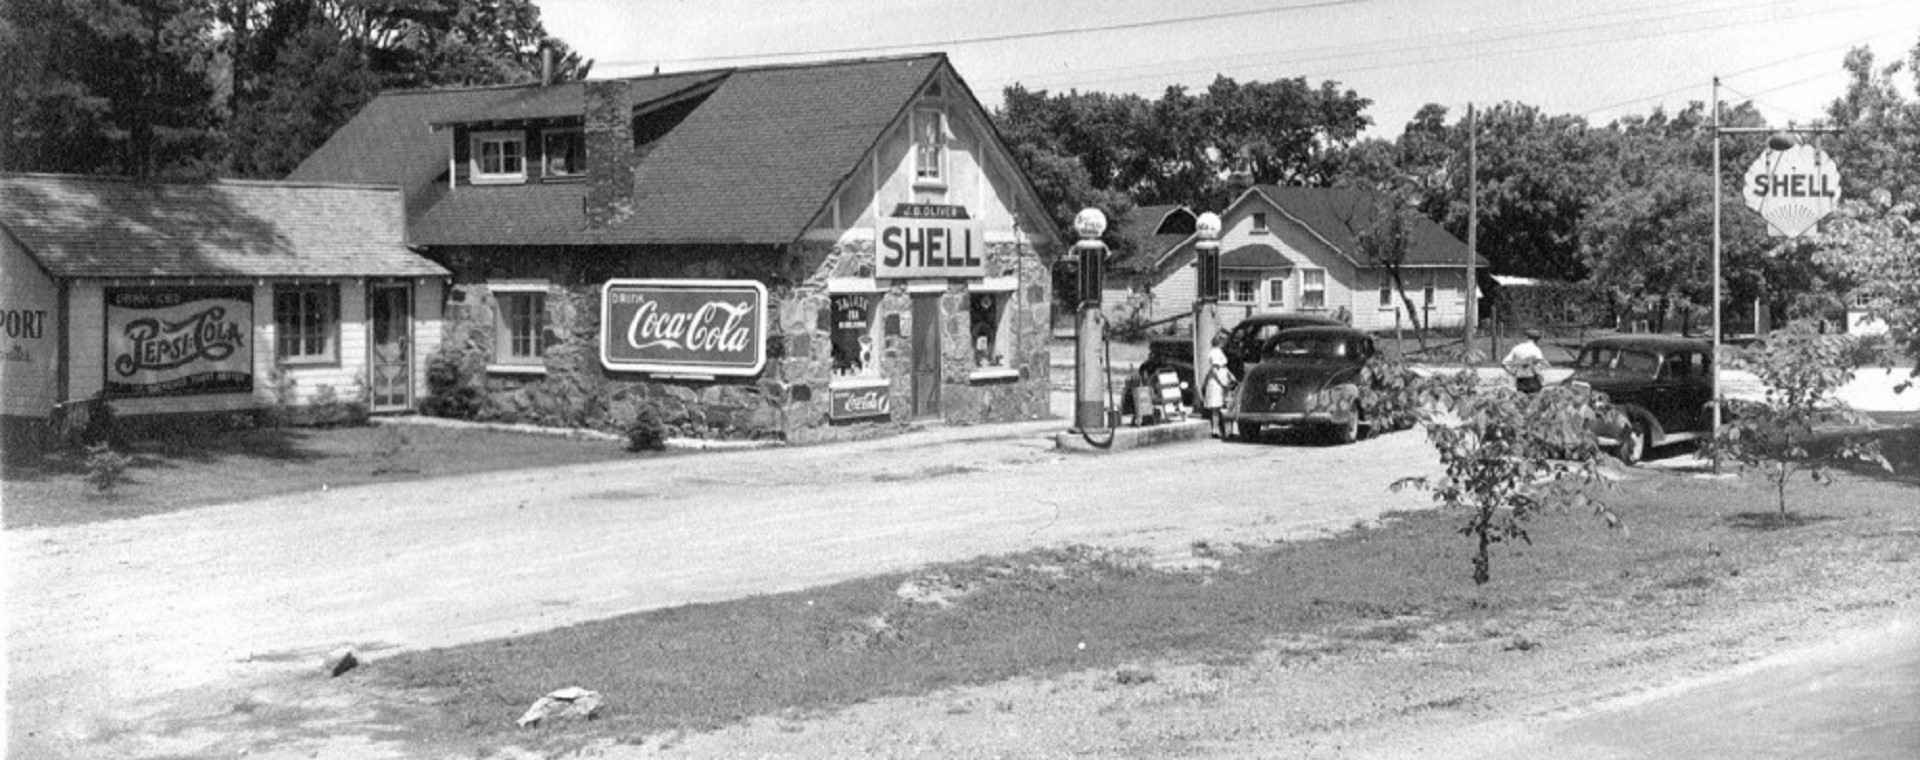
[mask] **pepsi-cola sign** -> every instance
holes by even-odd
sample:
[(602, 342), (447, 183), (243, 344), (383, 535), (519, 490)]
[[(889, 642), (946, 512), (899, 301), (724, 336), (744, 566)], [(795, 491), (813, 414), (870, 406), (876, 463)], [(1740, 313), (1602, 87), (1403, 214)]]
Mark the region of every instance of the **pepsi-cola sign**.
[(667, 374), (747, 376), (759, 374), (765, 364), (767, 332), (767, 289), (757, 281), (614, 279), (602, 286), (601, 359), (607, 370)]

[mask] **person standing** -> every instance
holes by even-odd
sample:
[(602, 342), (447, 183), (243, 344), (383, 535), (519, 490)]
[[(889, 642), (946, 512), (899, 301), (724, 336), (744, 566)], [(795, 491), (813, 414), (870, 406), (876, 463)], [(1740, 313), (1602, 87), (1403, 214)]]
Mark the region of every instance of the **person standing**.
[(1226, 333), (1218, 333), (1213, 337), (1208, 356), (1209, 370), (1202, 384), (1202, 400), (1205, 411), (1213, 426), (1213, 436), (1221, 438), (1226, 438), (1226, 422), (1223, 412), (1226, 402), (1226, 397), (1236, 380), (1228, 364), (1228, 360), (1223, 348), (1227, 341)]
[(1507, 373), (1513, 376), (1516, 389), (1525, 395), (1539, 392), (1542, 387), (1542, 372), (1546, 365), (1544, 354), (1538, 343), (1542, 336), (1538, 329), (1527, 329), (1525, 333), (1526, 340), (1515, 345), (1503, 359), (1502, 364)]

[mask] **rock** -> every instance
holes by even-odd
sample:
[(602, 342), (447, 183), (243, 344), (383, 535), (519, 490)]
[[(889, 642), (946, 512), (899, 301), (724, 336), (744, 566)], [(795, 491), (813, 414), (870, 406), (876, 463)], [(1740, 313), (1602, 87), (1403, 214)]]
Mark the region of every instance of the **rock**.
[(346, 646), (332, 651), (324, 657), (322, 671), (330, 677), (337, 677), (355, 668), (359, 665), (356, 653), (352, 647)]
[(560, 720), (594, 720), (605, 705), (600, 693), (578, 687), (567, 687), (553, 692), (536, 701), (517, 721), (517, 725), (522, 728), (536, 726), (549, 719)]

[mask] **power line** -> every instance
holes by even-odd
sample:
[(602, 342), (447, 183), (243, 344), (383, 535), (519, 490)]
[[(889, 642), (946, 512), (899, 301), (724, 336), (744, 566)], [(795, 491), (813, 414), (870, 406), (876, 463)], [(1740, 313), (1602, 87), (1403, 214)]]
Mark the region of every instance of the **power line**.
[[(1670, 36), (1768, 24), (1856, 10), (1902, 4), (1905, 0), (1868, 5), (1824, 8), (1779, 18), (1751, 18), (1655, 35), (1639, 34), (1620, 35), (1548, 45), (1512, 49), (1480, 50), (1457, 55), (1418, 58), (1410, 61), (1384, 62), (1368, 66), (1338, 68), (1307, 74), (1310, 79), (1386, 69), (1409, 68), (1436, 63), (1454, 62), (1606, 44), (1655, 36)], [(1489, 40), (1471, 41), (1476, 48), (1485, 44), (1537, 38), (1544, 35), (1560, 35), (1589, 32), (1634, 24), (1667, 21), (1714, 12), (1710, 11), (1693, 11), (1648, 19), (1579, 26), (1533, 34), (1518, 32)], [(1272, 70), (1276, 67), (1315, 63), (1336, 59), (1431, 50), (1452, 46), (1440, 44), (1426, 44), (1366, 53), (1284, 58), (1259, 66), (1256, 70)], [(1213, 68), (1186, 68), (1133, 77), (1077, 80), (1077, 85), (1106, 84), (1161, 78), (1174, 79), (1218, 70)], [(1783, 1), (1772, 6), (1792, 6), (1797, 4)]]
[(951, 47), (1009, 41), (1090, 34), (1249, 17), (1372, 3), (1379, 0), (1323, 0), (1303, 4), (1095, 26), (1004, 34), (913, 43), (904, 43), (784, 52), (692, 57), (654, 61), (611, 61), (604, 64), (614, 67), (645, 64), (714, 63), (873, 53), (902, 50)]
[[(1275, 52), (1263, 51), (1211, 58), (1181, 60), (1181, 69), (1165, 69), (1163, 64), (1143, 64), (1121, 67), (1084, 69), (1069, 75), (1003, 78), (1000, 83), (1044, 84), (1071, 80), (1075, 85), (1110, 84), (1207, 73), (1218, 70), (1214, 64), (1253, 59), (1266, 61), (1265, 68), (1359, 57), (1377, 57), (1383, 55), (1441, 49), (1462, 44), (1484, 44), (1536, 38), (1542, 35), (1566, 35), (1634, 24), (1665, 22), (1694, 16), (1728, 11), (1728, 7), (1696, 2), (1689, 5), (1710, 5), (1704, 9), (1670, 13), (1666, 15), (1552, 29), (1548, 24), (1528, 23), (1498, 26), (1475, 33), (1504, 32), (1509, 34), (1488, 38), (1470, 39), (1463, 43), (1458, 32), (1436, 33), (1403, 38), (1387, 44), (1359, 43), (1292, 50), (1274, 59)], [(1553, 24), (1611, 17), (1651, 10), (1674, 11), (1690, 4), (1665, 4), (1611, 10), (1554, 20)], [(1150, 73), (1136, 76), (1086, 78), (1087, 73), (1146, 69), (1158, 69)], [(1776, 0), (1771, 6), (1790, 6), (1790, 0)], [(1751, 3), (1743, 4), (1744, 10), (1752, 10)], [(1204, 63), (1206, 67), (1194, 67), (1194, 63)]]
[[(1894, 34), (1904, 34), (1904, 31), (1890, 31), (1865, 36), (1845, 43), (1770, 61), (1721, 75), (1725, 86), (1725, 79), (1740, 76), (1795, 61), (1844, 49), (1849, 49)], [(1662, 100), (1669, 96), (1694, 89), (1701, 85), (1688, 85), (1659, 93), (1612, 104), (1587, 111), (1581, 116), (1590, 117), (1601, 112), (1635, 104)], [(1821, 74), (1762, 92), (1762, 94), (1824, 78), (1830, 74)], [(1775, 107), (1781, 112), (1791, 114), (1789, 110)]]

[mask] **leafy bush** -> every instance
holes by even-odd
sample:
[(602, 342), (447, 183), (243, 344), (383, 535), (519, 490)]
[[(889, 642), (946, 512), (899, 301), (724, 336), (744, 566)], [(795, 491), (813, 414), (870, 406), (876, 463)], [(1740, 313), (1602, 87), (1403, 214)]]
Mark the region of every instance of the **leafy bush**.
[(110, 494), (121, 484), (127, 481), (125, 471), (131, 462), (130, 458), (113, 450), (108, 442), (102, 441), (86, 447), (87, 455), (84, 464), (86, 481), (99, 493)]
[(476, 419), (484, 404), (484, 397), (478, 389), (465, 382), (465, 377), (457, 361), (443, 355), (437, 355), (430, 361), (427, 373), (428, 396), (420, 404), (420, 411), (429, 416), (467, 420)]
[(1613, 413), (1609, 405), (1587, 389), (1558, 385), (1531, 395), (1504, 388), (1480, 390), (1470, 372), (1454, 377), (1434, 377), (1413, 382), (1403, 391), (1414, 399), (1394, 403), (1414, 407), (1445, 469), (1439, 478), (1416, 477), (1397, 480), (1392, 488), (1414, 487), (1428, 490), (1443, 507), (1467, 509), (1470, 518), (1458, 531), (1478, 543), (1472, 561), (1474, 582), (1482, 585), (1491, 579), (1489, 548), (1496, 543), (1531, 540), (1524, 523), (1551, 506), (1589, 507), (1614, 528), (1620, 520), (1602, 503), (1589, 497), (1589, 487), (1610, 485), (1601, 474), (1598, 445), (1590, 425), (1598, 416)]
[(370, 415), (367, 404), (358, 398), (344, 397), (330, 385), (322, 385), (317, 388), (313, 397), (308, 404), (308, 418), (312, 424), (323, 427), (364, 424)]
[(667, 430), (656, 411), (649, 409), (641, 412), (627, 428), (626, 432), (627, 444), (626, 449), (631, 452), (659, 451), (665, 449)]
[(1804, 472), (1811, 481), (1825, 485), (1833, 481), (1827, 467), (1841, 460), (1863, 460), (1891, 470), (1876, 441), (1843, 441), (1839, 446), (1812, 446), (1816, 427), (1830, 424), (1860, 422), (1859, 416), (1834, 397), (1836, 391), (1850, 381), (1861, 358), (1857, 341), (1846, 335), (1821, 334), (1814, 323), (1802, 320), (1772, 333), (1765, 342), (1745, 350), (1740, 362), (1756, 374), (1767, 387), (1762, 401), (1735, 400), (1728, 403), (1730, 416), (1709, 446), (1714, 456), (1734, 459), (1747, 469), (1762, 469), (1775, 488), (1779, 514), (1787, 514), (1785, 490), (1793, 475)]

